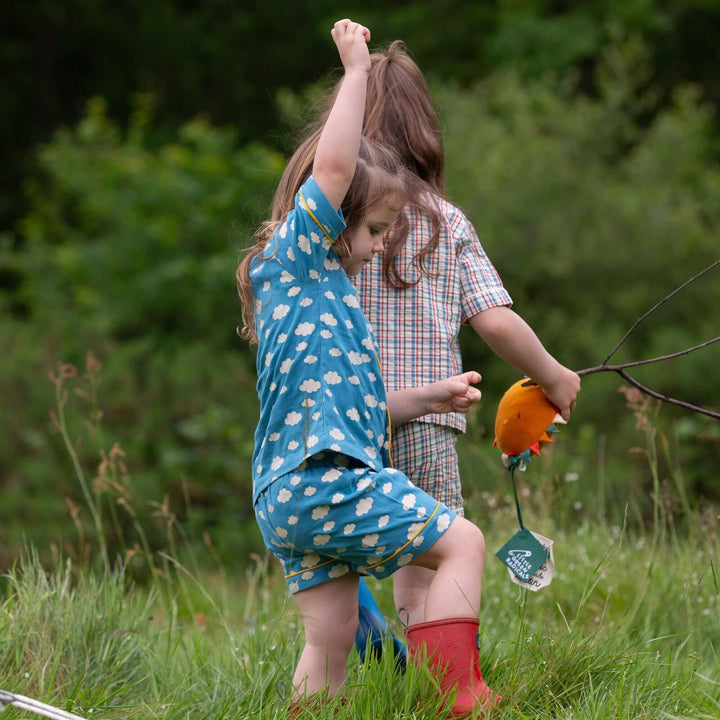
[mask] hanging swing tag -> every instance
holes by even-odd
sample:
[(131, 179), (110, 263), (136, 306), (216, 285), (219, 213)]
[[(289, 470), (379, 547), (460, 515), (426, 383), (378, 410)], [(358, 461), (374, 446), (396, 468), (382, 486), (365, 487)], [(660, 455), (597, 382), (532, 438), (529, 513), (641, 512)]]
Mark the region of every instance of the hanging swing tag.
[(528, 582), (524, 581), (517, 577), (513, 572), (509, 570), (510, 579), (517, 584), (529, 590), (536, 591), (549, 585), (554, 577), (555, 571), (553, 551), (553, 541), (548, 539), (543, 536), (531, 531), (533, 536), (543, 545), (547, 552), (547, 560), (532, 576)]
[(549, 555), (548, 551), (540, 541), (527, 528), (522, 528), (495, 554), (507, 567), (511, 574), (511, 578), (515, 581), (515, 576), (525, 583), (529, 582), (535, 573), (547, 563)]

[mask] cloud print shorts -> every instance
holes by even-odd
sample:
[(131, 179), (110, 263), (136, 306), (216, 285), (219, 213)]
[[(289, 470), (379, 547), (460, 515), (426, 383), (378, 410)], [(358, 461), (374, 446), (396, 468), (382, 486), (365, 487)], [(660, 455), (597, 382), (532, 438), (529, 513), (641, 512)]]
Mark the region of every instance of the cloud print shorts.
[(258, 498), (255, 505), (256, 517), (266, 545), (282, 563), (290, 592), (295, 593), (351, 572), (386, 577), (429, 549), (447, 529), (455, 517), (455, 513), (417, 487), (401, 472), (388, 468), (377, 472), (345, 455), (325, 451), (308, 458), (301, 467), (275, 480)]

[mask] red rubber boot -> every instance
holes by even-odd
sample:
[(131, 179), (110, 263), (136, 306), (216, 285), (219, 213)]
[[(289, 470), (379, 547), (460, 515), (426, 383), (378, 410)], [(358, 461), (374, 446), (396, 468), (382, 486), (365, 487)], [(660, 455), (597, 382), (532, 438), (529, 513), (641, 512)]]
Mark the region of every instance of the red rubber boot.
[(491, 690), (484, 680), (481, 672), (478, 645), (478, 634), (479, 622), (475, 617), (446, 619), (416, 624), (405, 628), (409, 657), (413, 662), (422, 662), (427, 658), (429, 666), (440, 682), (442, 694), (446, 696), (453, 691), (458, 692), (450, 712), (450, 717), (462, 717), (470, 714), (472, 710), (479, 706), (487, 712), (493, 709), (501, 700), (501, 696)]

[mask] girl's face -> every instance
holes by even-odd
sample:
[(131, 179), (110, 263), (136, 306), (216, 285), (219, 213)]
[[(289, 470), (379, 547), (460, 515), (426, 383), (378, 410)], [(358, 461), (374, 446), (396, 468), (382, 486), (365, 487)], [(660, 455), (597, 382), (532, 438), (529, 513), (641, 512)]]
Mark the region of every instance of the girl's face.
[(372, 260), (375, 254), (382, 251), (384, 247), (383, 243), (384, 235), (396, 219), (403, 207), (398, 198), (391, 197), (375, 204), (369, 208), (358, 229), (350, 240), (350, 255), (341, 258), (342, 267), (350, 277), (357, 275), (364, 266)]

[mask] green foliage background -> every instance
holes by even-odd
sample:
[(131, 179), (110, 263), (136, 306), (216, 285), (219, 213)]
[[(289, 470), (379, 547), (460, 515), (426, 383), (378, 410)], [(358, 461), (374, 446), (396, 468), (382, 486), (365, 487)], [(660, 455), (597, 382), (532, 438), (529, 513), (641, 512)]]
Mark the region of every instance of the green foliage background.
[[(76, 365), (80, 375), (66, 388), (73, 440), (100, 493), (103, 460), (115, 446), (125, 455), (116, 480), (129, 479), (149, 517), (157, 512), (156, 502), (181, 517), (190, 538), (213, 543), (228, 562), (243, 562), (259, 542), (250, 505), (249, 463), (256, 412), (253, 353), (235, 335), (240, 315), (233, 275), (240, 251), (267, 210), (297, 124), (307, 117), (329, 69), (338, 66), (327, 30), (336, 17), (350, 15), (371, 25), (375, 45), (402, 36), (426, 73), (445, 129), (449, 196), (466, 210), (516, 302), (515, 307), (562, 363), (579, 369), (600, 363), (635, 320), (671, 290), (720, 256), (720, 184), (717, 77), (706, 64), (717, 52), (720, 1), (653, 2), (483, 3), (366, 3), (359, 10), (331, 3), (266, 3), (253, 11), (216, 0), (198, 5), (162, 0), (106, 8), (90, 0), (39, 2), (33, 20), (14, 3), (0, 9), (0, 61), (9, 72), (0, 97), (2, 136), (13, 139), (2, 174), (4, 231), (0, 233), (0, 567), (9, 566), (27, 538), (43, 549), (62, 542), (90, 521), (75, 511), (79, 490), (65, 449), (49, 414), (56, 404), (48, 374), (61, 362)], [(586, 377), (577, 413), (560, 437), (549, 472), (559, 481), (571, 471), (583, 477), (577, 501), (591, 506), (602, 478), (610, 515), (621, 519), (630, 498), (642, 524), (653, 480), (631, 452), (639, 440), (615, 376)], [(615, 359), (642, 359), (676, 351), (719, 335), (720, 282), (716, 271), (694, 283), (639, 326)], [(495, 358), (469, 333), (462, 339), (467, 366), (482, 371), (484, 399), (460, 448), (468, 492), (504, 492), (508, 479), (491, 444), (495, 403), (517, 374)], [(718, 422), (665, 406), (660, 415), (696, 506), (718, 497), (717, 472), (720, 436)], [(720, 391), (717, 345), (686, 357), (637, 370), (638, 378), (663, 393), (717, 410)]]

